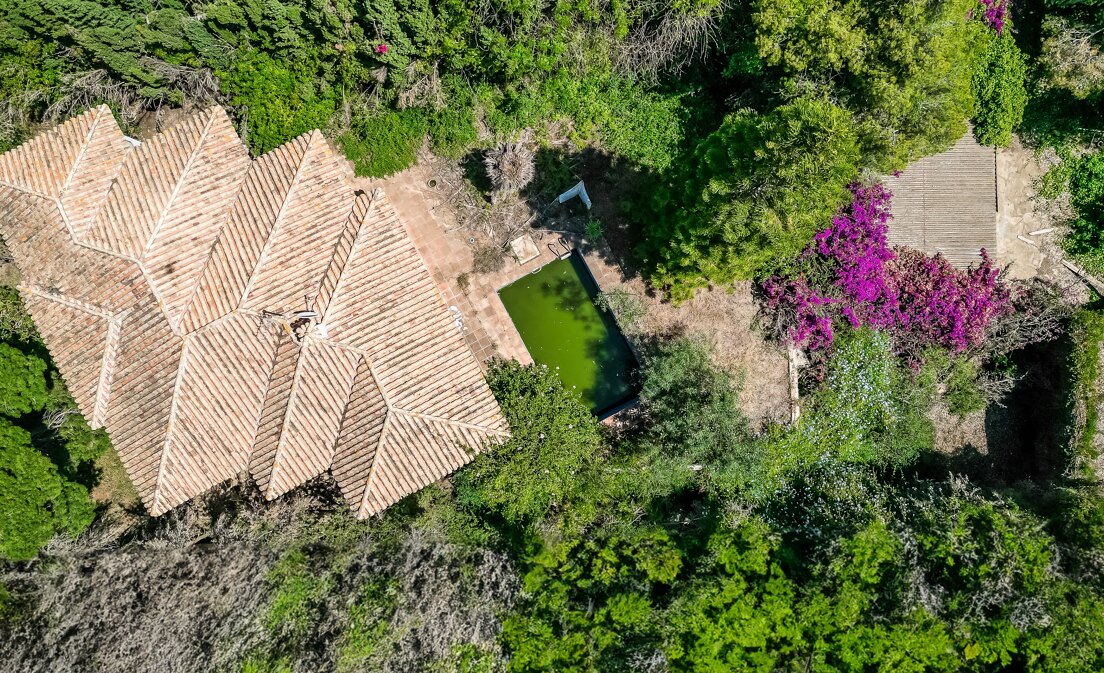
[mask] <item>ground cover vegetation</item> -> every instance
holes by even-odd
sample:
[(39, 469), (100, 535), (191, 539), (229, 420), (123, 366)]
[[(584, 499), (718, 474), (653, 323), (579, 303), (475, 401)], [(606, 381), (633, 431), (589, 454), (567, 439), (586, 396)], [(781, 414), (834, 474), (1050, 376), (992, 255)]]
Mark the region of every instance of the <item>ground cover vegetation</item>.
[[(1104, 83), (1097, 2), (966, 1), (684, 0), (673, 2), (327, 2), (0, 0), (0, 132), (5, 146), (92, 103), (107, 102), (132, 131), (181, 107), (228, 104), (251, 151), (260, 154), (316, 126), (335, 137), (360, 173), (385, 176), (411, 164), (425, 140), (441, 156), (468, 159), (527, 130), (538, 144), (555, 136), (599, 148), (637, 176), (628, 202), (634, 264), (657, 291), (678, 302), (706, 286), (754, 280), (768, 337), (808, 354), (799, 418), (754, 428), (739, 412), (740, 381), (714, 364), (709, 341), (690, 335), (641, 333), (642, 307), (621, 293), (601, 297), (641, 348), (640, 406), (617, 427), (602, 426), (547, 368), (495, 361), (487, 376), (513, 432), (508, 441), (373, 521), (354, 522), (324, 480), (274, 505), (263, 505), (248, 486), (229, 487), (156, 520), (142, 517), (121, 534), (96, 513), (87, 495), (107, 439), (83, 426), (13, 292), (0, 310), (0, 604), (1, 670), (171, 670), (522, 672), (710, 671), (1096, 671), (1104, 669), (1104, 504), (1099, 477), (1102, 315), (1097, 303), (1071, 308), (1045, 283), (1011, 284), (988, 259), (969, 271), (885, 242), (893, 198), (875, 177), (951, 145), (971, 124), (982, 143), (1005, 144), (1014, 132), (1065, 157), (1046, 182), (1053, 195), (1068, 191), (1073, 212), (1065, 247), (1091, 271), (1100, 254), (1101, 156), (1094, 145)], [(1016, 470), (977, 470), (963, 455), (936, 453), (932, 410), (991, 415), (1001, 404), (1019, 411), (1020, 440), (1005, 453)], [(543, 190), (559, 167), (538, 161), (519, 189)]]

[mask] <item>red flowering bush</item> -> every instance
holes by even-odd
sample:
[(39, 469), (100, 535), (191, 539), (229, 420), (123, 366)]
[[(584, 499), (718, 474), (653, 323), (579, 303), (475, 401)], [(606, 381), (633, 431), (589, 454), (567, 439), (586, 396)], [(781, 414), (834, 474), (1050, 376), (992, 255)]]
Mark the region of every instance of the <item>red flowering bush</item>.
[(833, 325), (845, 320), (854, 328), (865, 326), (888, 331), (900, 348), (917, 351), (933, 344), (958, 353), (983, 341), (989, 321), (1012, 311), (1011, 295), (983, 249), (981, 264), (966, 271), (955, 270), (943, 257), (932, 257), (908, 248), (891, 249), (886, 240), (892, 195), (879, 184), (870, 186), (852, 185), (853, 202), (834, 216), (831, 226), (816, 235), (797, 261), (797, 272), (786, 276), (774, 275), (762, 283), (765, 306), (784, 327), (790, 339), (815, 351), (833, 343)]

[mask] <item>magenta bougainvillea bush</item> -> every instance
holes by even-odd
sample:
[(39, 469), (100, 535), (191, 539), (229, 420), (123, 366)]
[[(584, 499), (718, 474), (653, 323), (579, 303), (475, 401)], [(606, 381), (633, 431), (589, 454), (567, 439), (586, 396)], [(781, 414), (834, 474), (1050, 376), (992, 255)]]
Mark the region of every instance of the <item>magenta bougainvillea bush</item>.
[(880, 184), (865, 186), (856, 184), (851, 187), (854, 200), (834, 217), (830, 226), (818, 234), (798, 259), (795, 272), (772, 276), (762, 283), (766, 309), (777, 316), (793, 342), (815, 351), (831, 344), (838, 326), (869, 327), (889, 332), (902, 350), (917, 351), (929, 346), (939, 346), (958, 353), (983, 341), (989, 322), (1012, 311), (1011, 291), (1002, 281), (984, 250), (981, 264), (964, 271), (953, 268), (942, 256), (932, 257), (908, 248), (891, 248), (887, 242), (888, 222), (891, 216), (891, 194)]
[(998, 35), (1002, 35), (1008, 16), (1008, 4), (1009, 0), (980, 0), (982, 7), (982, 18), (989, 27)]

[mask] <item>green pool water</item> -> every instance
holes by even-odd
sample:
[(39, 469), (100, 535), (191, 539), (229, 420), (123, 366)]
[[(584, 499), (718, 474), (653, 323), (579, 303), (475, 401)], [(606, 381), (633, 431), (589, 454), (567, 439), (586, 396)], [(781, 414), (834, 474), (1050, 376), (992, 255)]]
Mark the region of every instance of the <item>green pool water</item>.
[(501, 289), (499, 295), (534, 360), (556, 370), (567, 388), (575, 387), (596, 414), (609, 410), (632, 395), (631, 375), (637, 362), (611, 315), (595, 307), (594, 300), (599, 291), (578, 252), (568, 257), (555, 261)]

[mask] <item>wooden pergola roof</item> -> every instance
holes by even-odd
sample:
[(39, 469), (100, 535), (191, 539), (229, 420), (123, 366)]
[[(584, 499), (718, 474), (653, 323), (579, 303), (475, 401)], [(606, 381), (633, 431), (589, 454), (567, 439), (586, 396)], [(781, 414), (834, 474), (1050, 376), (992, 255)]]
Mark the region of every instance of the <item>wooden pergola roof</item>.
[(885, 177), (885, 184), (893, 194), (893, 217), (889, 225), (888, 239), (891, 244), (911, 247), (933, 255), (941, 254), (955, 267), (964, 268), (981, 261), (981, 248), (994, 256), (998, 253), (997, 215), (996, 160), (995, 149), (978, 144), (972, 133), (967, 133), (948, 151), (921, 159), (911, 164), (898, 175)]
[(506, 436), (505, 420), (423, 261), (383, 192), (356, 190), (348, 163), (316, 130), (252, 161), (222, 108), (206, 109), (141, 144), (125, 137), (105, 105), (70, 120), (0, 157), (0, 230), (22, 272), (21, 294), (79, 408), (94, 427), (105, 427), (147, 509), (156, 516), (247, 470), (270, 500), (330, 469), (352, 509), (361, 518), (377, 512), (462, 466), (489, 441)]

